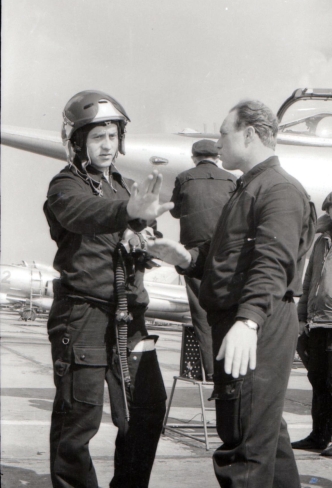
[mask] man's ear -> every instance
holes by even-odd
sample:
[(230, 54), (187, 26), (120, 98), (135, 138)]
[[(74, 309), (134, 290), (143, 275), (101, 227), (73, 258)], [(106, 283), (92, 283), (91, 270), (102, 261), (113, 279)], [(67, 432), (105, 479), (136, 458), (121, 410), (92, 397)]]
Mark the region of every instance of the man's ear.
[(245, 146), (247, 146), (254, 140), (255, 132), (256, 134), (254, 127), (250, 126), (249, 126), (245, 128), (244, 132)]

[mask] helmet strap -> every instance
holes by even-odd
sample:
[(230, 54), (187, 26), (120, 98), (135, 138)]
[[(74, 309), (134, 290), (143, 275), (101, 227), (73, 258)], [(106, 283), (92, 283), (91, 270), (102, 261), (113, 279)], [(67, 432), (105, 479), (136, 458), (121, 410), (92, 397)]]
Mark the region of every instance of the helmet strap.
[(73, 145), (70, 140), (68, 140), (66, 145), (67, 161), (70, 165), (74, 164), (74, 160), (76, 153), (75, 149), (74, 149)]
[(87, 161), (86, 159), (86, 161), (82, 161), (82, 167), (85, 171), (88, 165), (92, 164), (90, 156), (88, 150), (88, 148), (86, 148)]

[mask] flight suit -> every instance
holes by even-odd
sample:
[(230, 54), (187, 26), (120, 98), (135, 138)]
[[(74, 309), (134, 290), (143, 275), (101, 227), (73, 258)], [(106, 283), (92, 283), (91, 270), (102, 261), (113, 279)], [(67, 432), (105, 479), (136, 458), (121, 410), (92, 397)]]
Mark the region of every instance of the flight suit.
[[(118, 427), (114, 458), (114, 476), (110, 484), (111, 488), (147, 488), (164, 417), (166, 395), (155, 349), (134, 352), (135, 346), (147, 337), (157, 341), (157, 336), (148, 336), (144, 319), (144, 312), (148, 303), (148, 296), (143, 284), (144, 266), (141, 262), (135, 262), (134, 272), (127, 284), (126, 297), (132, 319), (128, 325), (127, 358), (131, 381), (126, 395), (129, 407), (130, 421), (126, 420), (115, 334), (115, 317), (117, 298), (114, 287), (117, 243), (129, 223), (126, 211), (129, 181), (124, 179), (113, 167), (110, 182), (91, 167), (88, 173), (75, 166), (66, 168), (52, 180), (44, 208), (50, 227), (51, 235), (59, 247), (53, 265), (60, 273), (61, 277), (53, 283), (55, 297), (48, 321), (48, 332), (51, 343), (56, 393), (53, 409), (50, 438), (51, 450), (51, 475), (54, 488), (98, 488), (96, 473), (89, 452), (89, 441), (98, 431), (102, 416), (105, 379), (108, 386), (113, 423)], [(130, 225), (138, 231), (146, 226), (147, 222), (131, 221)]]

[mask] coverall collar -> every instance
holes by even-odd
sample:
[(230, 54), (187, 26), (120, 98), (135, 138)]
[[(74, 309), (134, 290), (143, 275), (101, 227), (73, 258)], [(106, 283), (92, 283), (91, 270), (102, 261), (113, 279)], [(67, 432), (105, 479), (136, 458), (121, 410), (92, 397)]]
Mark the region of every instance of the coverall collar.
[(202, 160), (198, 163), (197, 163), (196, 167), (202, 164), (214, 164), (216, 167), (217, 165), (218, 164), (210, 160), (202, 159), (204, 160)]
[(248, 172), (240, 177), (237, 181), (237, 186), (241, 186), (243, 187), (247, 186), (250, 182), (264, 171), (267, 169), (275, 166), (280, 167), (280, 163), (278, 157), (276, 156), (272, 156), (270, 157), (264, 161), (256, 165)]

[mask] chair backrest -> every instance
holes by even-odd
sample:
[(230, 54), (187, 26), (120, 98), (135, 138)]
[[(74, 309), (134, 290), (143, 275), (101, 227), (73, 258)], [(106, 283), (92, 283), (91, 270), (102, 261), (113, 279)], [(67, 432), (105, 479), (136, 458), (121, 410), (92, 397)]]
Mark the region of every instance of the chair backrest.
[(182, 339), (181, 351), (180, 366), (180, 376), (186, 378), (198, 380), (205, 382), (206, 381), (204, 368), (203, 368), (200, 348), (195, 333), (193, 326), (189, 324), (183, 324)]

